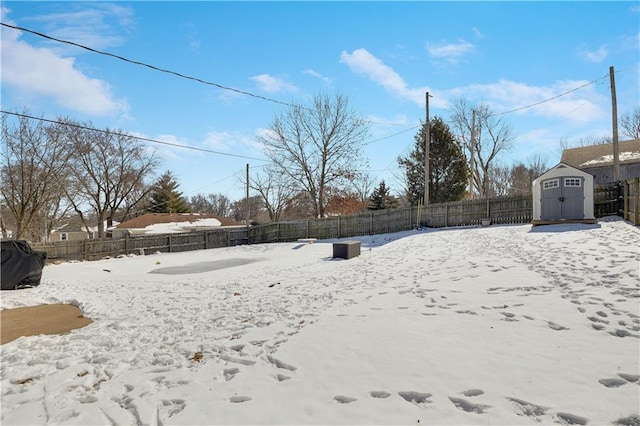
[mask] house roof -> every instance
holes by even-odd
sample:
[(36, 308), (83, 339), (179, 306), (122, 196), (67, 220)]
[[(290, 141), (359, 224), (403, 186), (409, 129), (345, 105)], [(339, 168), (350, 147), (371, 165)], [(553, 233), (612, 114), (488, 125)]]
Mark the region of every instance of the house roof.
[(84, 225), (79, 216), (75, 215), (72, 215), (65, 218), (56, 228), (51, 231), (54, 233), (62, 233), (81, 232), (85, 233), (88, 232), (87, 227)]
[[(561, 162), (582, 169), (586, 168), (605, 167), (613, 165), (613, 143), (604, 144), (573, 148), (563, 150)], [(640, 139), (619, 142), (619, 163), (623, 164), (640, 163)]]
[(187, 213), (182, 214), (176, 213), (148, 213), (118, 224), (115, 229), (143, 229), (163, 224), (168, 225), (164, 229), (172, 228), (174, 232), (179, 231), (183, 231), (187, 228), (209, 228), (217, 226), (241, 226), (241, 224), (232, 219), (217, 216), (209, 214)]

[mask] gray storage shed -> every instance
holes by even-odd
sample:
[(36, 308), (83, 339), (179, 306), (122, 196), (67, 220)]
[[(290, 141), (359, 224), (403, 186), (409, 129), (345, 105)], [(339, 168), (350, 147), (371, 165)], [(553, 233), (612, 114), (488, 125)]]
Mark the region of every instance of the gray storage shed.
[(533, 181), (533, 225), (540, 224), (570, 222), (595, 223), (594, 210), (594, 179), (592, 175), (564, 163), (560, 163), (544, 173)]

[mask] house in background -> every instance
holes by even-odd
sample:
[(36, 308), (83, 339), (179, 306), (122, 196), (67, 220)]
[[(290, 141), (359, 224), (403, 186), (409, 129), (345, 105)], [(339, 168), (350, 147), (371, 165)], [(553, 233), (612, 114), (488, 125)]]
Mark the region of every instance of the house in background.
[(61, 224), (51, 231), (48, 237), (48, 242), (71, 241), (79, 241), (87, 239), (91, 237), (91, 231), (84, 225), (79, 217), (74, 215), (74, 216), (67, 216)]
[[(68, 241), (79, 241), (81, 240), (97, 238), (98, 234), (98, 225), (88, 227), (83, 224), (79, 217), (73, 216), (68, 219), (65, 223), (53, 230), (49, 236), (49, 242)], [(107, 221), (105, 221), (103, 225), (105, 230), (107, 230)], [(113, 222), (114, 226), (120, 222)]]
[(125, 236), (190, 232), (219, 229), (233, 227), (243, 227), (244, 225), (232, 219), (224, 218), (209, 214), (187, 213), (147, 213), (109, 228), (114, 238), (121, 238)]
[[(604, 144), (573, 148), (563, 150), (561, 158), (561, 163), (567, 164), (594, 176), (594, 183), (597, 185), (609, 183), (613, 182), (613, 143)], [(640, 139), (634, 139), (634, 140), (619, 142), (620, 181), (633, 178), (640, 177)]]

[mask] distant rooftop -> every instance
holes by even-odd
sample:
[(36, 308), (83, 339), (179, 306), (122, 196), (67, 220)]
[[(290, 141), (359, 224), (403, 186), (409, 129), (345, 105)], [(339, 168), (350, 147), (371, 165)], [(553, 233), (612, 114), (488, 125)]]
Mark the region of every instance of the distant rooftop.
[[(561, 162), (580, 169), (585, 168), (604, 167), (613, 165), (613, 143), (603, 144), (582, 147), (565, 149), (562, 154)], [(640, 163), (640, 139), (634, 139), (634, 140), (619, 142), (619, 160), (620, 164)]]
[(166, 233), (191, 231), (201, 229), (209, 229), (224, 226), (241, 226), (242, 224), (232, 219), (217, 216), (209, 214), (187, 213), (148, 213), (118, 224), (115, 229), (136, 229), (140, 230), (144, 229), (146, 233)]

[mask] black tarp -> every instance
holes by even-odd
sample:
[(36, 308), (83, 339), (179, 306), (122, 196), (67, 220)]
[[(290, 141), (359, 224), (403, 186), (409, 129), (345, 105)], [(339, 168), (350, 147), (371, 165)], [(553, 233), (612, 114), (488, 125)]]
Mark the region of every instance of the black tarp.
[(33, 251), (26, 241), (18, 240), (1, 240), (0, 272), (1, 278), (1, 290), (10, 290), (28, 287), (34, 287), (40, 284), (43, 268), (46, 262), (47, 256), (47, 252)]

